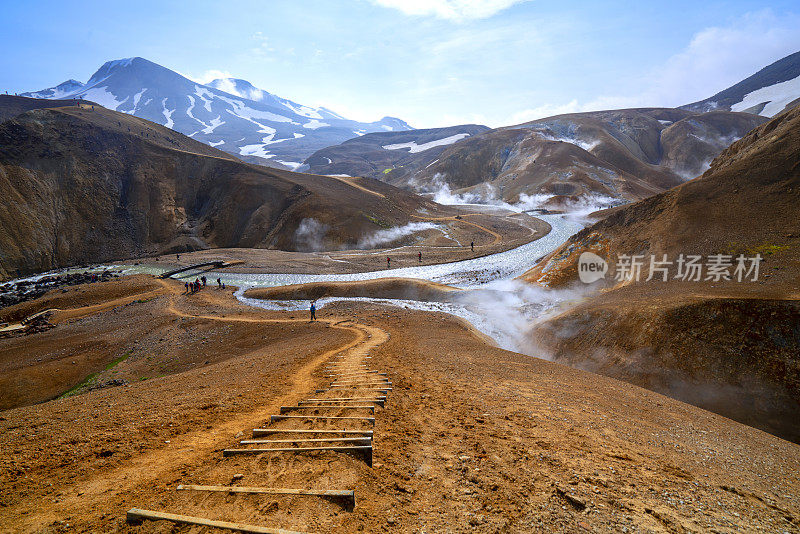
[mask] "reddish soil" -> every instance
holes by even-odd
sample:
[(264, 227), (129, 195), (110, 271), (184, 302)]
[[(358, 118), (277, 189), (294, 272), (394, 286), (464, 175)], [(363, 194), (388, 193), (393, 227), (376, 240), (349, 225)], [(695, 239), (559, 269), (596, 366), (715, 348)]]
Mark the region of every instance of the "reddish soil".
[[(52, 331), (0, 341), (4, 364), (23, 357), (30, 390), (45, 382), (43, 373), (28, 347), (35, 342), (64, 362), (78, 359), (85, 349), (78, 341), (59, 347), (57, 335), (106, 339), (112, 361), (120, 350), (148, 346), (106, 372), (102, 362), (81, 365), (82, 372), (119, 373), (132, 379), (165, 366), (166, 375), (0, 412), (0, 524), (10, 532), (210, 532), (201, 527), (176, 527), (163, 521), (126, 525), (124, 512), (134, 507), (313, 532), (672, 532), (797, 531), (800, 527), (800, 447), (760, 431), (623, 382), (496, 348), (462, 322), (449, 316), (368, 305), (336, 305), (319, 311), (320, 322), (309, 324), (305, 316), (243, 308), (226, 292), (209, 289), (188, 297), (172, 281), (164, 283), (164, 294), (142, 303), (95, 309), (88, 315), (76, 309)], [(285, 406), (313, 396), (326, 382), (321, 368), (336, 355), (362, 358), (369, 352), (372, 368), (386, 371), (395, 385), (385, 408), (376, 410), (374, 467), (369, 468), (360, 456), (326, 452), (223, 459), (221, 449), (233, 446)], [(184, 483), (356, 489), (356, 508), (349, 512), (338, 503), (315, 498), (178, 492), (174, 487)], [(74, 382), (57, 379), (64, 391)], [(117, 282), (141, 284), (141, 278)]]

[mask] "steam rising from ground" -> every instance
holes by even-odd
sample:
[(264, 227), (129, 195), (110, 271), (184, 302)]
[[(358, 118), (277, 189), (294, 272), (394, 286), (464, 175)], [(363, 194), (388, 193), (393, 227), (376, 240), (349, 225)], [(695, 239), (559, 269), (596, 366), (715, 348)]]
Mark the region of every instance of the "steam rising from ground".
[(496, 190), (490, 183), (485, 183), (464, 193), (454, 193), (441, 175), (437, 174), (426, 192), (432, 194), (435, 202), (445, 205), (469, 205), (482, 204), (494, 206), (516, 212), (527, 212), (544, 209), (564, 211), (568, 219), (585, 224), (589, 223), (588, 215), (599, 210), (624, 204), (623, 200), (601, 195), (586, 195), (576, 198), (558, 198), (557, 204), (552, 201), (558, 197), (548, 194), (539, 194), (529, 195), (524, 193), (520, 194), (518, 201), (512, 204), (499, 199)]
[[(552, 358), (531, 341), (529, 333), (538, 323), (564, 307), (578, 302), (591, 291), (588, 286), (565, 290), (546, 289), (515, 280), (498, 280), (478, 287), (450, 293), (443, 301), (426, 301), (416, 300), (416, 288), (410, 287), (406, 298), (328, 297), (317, 300), (317, 307), (321, 308), (334, 303), (367, 302), (423, 311), (444, 312), (464, 319), (479, 331), (491, 338), (502, 348), (546, 359)], [(237, 294), (238, 299), (247, 304), (268, 309), (291, 310), (303, 310), (308, 308), (308, 301), (268, 301), (244, 297), (241, 289)]]
[(369, 249), (376, 248), (381, 245), (393, 242), (399, 239), (417, 232), (432, 229), (439, 229), (438, 225), (427, 222), (414, 222), (399, 226), (377, 231), (366, 236), (361, 237), (357, 244), (357, 248), (362, 249)]
[(324, 239), (326, 234), (330, 227), (313, 218), (305, 218), (300, 223), (294, 234), (294, 239), (295, 247), (298, 251), (307, 252), (319, 251), (324, 249)]

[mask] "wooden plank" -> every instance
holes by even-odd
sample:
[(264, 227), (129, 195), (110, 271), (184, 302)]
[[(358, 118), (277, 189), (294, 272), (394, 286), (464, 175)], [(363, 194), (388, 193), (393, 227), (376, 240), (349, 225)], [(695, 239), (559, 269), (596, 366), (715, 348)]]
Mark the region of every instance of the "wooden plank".
[(301, 403), (314, 402), (320, 401), (329, 402), (340, 401), (371, 400), (379, 400), (386, 401), (388, 396), (376, 395), (375, 396), (347, 397), (316, 398), (309, 398), (299, 402)]
[[(394, 389), (391, 387), (366, 387), (355, 385), (346, 385), (338, 384), (334, 385), (332, 384), (329, 388), (354, 388), (364, 390), (373, 391), (388, 392)], [(322, 393), (328, 391), (327, 389), (316, 390), (316, 393)]]
[(248, 533), (261, 534), (302, 534), (304, 533), (277, 528), (259, 526), (223, 521), (214, 520), (198, 517), (175, 514), (141, 509), (133, 508), (127, 512), (126, 517), (127, 522), (132, 523), (140, 523), (145, 520), (167, 520), (175, 523), (206, 526)]
[(378, 386), (383, 386), (392, 387), (394, 383), (390, 382), (348, 382), (332, 381), (330, 385), (333, 386), (367, 386), (371, 387)]
[(234, 486), (205, 485), (178, 485), (176, 490), (204, 491), (234, 493), (281, 495), (306, 496), (318, 497), (342, 501), (345, 503), (347, 509), (352, 510), (355, 506), (355, 492), (352, 490), (323, 490), (309, 489), (275, 488)]
[(355, 382), (385, 383), (389, 383), (392, 381), (387, 377), (378, 377), (369, 375), (367, 376), (361, 376), (339, 377), (341, 378), (333, 381), (344, 383)]
[(182, 272), (208, 266), (212, 266), (218, 268), (225, 266), (225, 262), (221, 260), (216, 260), (192, 265), (185, 267), (183, 267), (168, 271), (160, 275), (160, 278), (165, 279)]
[(373, 369), (359, 369), (353, 366), (354, 371), (347, 371), (341, 374), (354, 375), (371, 375), (380, 374), (380, 371)]
[(271, 422), (288, 419), (298, 419), (315, 420), (319, 419), (330, 420), (359, 420), (369, 422), (374, 425), (375, 417), (340, 416), (314, 416), (292, 415), (271, 415)]
[(373, 430), (352, 430), (322, 429), (318, 430), (310, 429), (286, 429), (258, 428), (253, 430), (253, 436), (273, 434), (332, 434), (355, 435), (373, 435)]
[(372, 373), (370, 374), (330, 374), (324, 375), (325, 378), (334, 379), (351, 379), (349, 380), (357, 379), (361, 379), (382, 380), (389, 378), (385, 375), (381, 375)]
[(256, 439), (246, 440), (241, 440), (239, 444), (257, 444), (280, 443), (331, 442), (356, 442), (371, 441), (373, 436), (369, 435), (368, 436), (356, 437), (343, 437), (321, 438), (305, 438), (276, 440), (260, 440)]
[(307, 447), (274, 448), (256, 449), (223, 449), (223, 457), (238, 455), (255, 455), (275, 453), (285, 453), (289, 452), (294, 453), (323, 451), (342, 452), (364, 452), (366, 456), (368, 465), (372, 467), (372, 455), (373, 449), (372, 445), (366, 445), (362, 446), (356, 445), (349, 445), (349, 446)]
[(370, 410), (373, 414), (375, 411), (375, 406), (364, 406), (342, 405), (301, 405), (297, 406), (281, 406), (278, 412), (282, 414), (289, 412), (299, 410), (322, 409), (334, 409), (338, 410), (351, 409), (363, 409)]
[(332, 380), (331, 383), (334, 384), (366, 384), (372, 386), (381, 386), (385, 385), (390, 386), (392, 385), (392, 381), (387, 378), (378, 380), (371, 379), (367, 380), (367, 379), (361, 380), (363, 379), (352, 378), (354, 379), (336, 380)]
[(381, 398), (365, 398), (344, 399), (308, 399), (297, 403), (300, 405), (304, 405), (317, 403), (322, 404), (331, 404), (335, 405), (343, 403), (356, 402), (372, 402), (382, 407), (385, 405), (386, 399), (385, 397)]
[[(375, 391), (381, 393), (387, 394), (388, 392), (392, 391), (392, 387), (364, 387), (354, 386), (342, 385), (333, 386), (331, 387), (348, 388), (357, 388), (362, 390), (371, 391)], [(314, 394), (325, 393), (331, 390), (330, 389), (316, 389)], [(338, 393), (341, 390), (337, 390)]]

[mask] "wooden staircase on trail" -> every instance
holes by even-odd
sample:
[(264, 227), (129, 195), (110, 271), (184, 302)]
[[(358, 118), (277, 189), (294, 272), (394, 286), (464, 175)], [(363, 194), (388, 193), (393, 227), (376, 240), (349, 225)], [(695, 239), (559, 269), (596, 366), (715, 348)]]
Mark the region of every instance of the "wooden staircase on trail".
[[(344, 454), (362, 459), (372, 468), (374, 430), (353, 427), (374, 425), (376, 417), (360, 415), (340, 415), (371, 413), (384, 408), (392, 384), (385, 374), (370, 370), (366, 366), (369, 356), (340, 353), (332, 358), (331, 365), (326, 368), (326, 376), (334, 380), (326, 389), (317, 389), (313, 395), (294, 406), (280, 407), (280, 414), (271, 416), (268, 427), (252, 429), (252, 439), (240, 439), (237, 447), (222, 450), (223, 458), (248, 456), (299, 455), (307, 462), (328, 461), (331, 455)], [(266, 496), (300, 496), (327, 500), (339, 503), (347, 511), (353, 511), (356, 505), (356, 495), (354, 489), (328, 488), (298, 488), (238, 486), (231, 483), (216, 485), (180, 484), (174, 489), (181, 493), (205, 492), (232, 495), (249, 495), (256, 499)], [(127, 522), (137, 525), (145, 520), (164, 521), (250, 533), (287, 534), (302, 534), (291, 530), (136, 508), (127, 511)], [(349, 428), (320, 428), (331, 423), (349, 423)], [(297, 411), (300, 415), (280, 415)], [(301, 424), (316, 428), (296, 428)], [(306, 409), (314, 414), (302, 415)], [(269, 439), (276, 436), (282, 439)]]

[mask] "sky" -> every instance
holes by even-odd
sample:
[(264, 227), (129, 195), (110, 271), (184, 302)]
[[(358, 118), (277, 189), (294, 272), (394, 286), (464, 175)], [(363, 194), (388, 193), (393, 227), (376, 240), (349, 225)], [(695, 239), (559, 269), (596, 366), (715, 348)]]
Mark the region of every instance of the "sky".
[(475, 123), (498, 127), (560, 113), (642, 106), (678, 106), (708, 97), (800, 48), (800, 4), (796, 1), (620, 1), (616, 2), (524, 0), (267, 0), (94, 2), (17, 2), (2, 0), (4, 30), (0, 35), (0, 91), (19, 92), (43, 89), (72, 78), (85, 82), (106, 60), (141, 56), (201, 82), (225, 75), (245, 79), (262, 89), (305, 105), (324, 106), (352, 119), (372, 121), (388, 115), (398, 117), (419, 128)]

